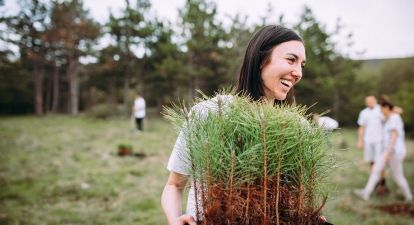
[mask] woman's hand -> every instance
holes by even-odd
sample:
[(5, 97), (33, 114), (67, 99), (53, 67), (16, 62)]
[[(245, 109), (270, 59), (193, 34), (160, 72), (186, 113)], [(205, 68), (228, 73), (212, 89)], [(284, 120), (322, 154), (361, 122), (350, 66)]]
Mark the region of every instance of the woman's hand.
[(173, 225), (197, 225), (197, 224), (192, 216), (184, 214), (179, 217), (174, 221)]
[(358, 140), (357, 144), (357, 148), (360, 149), (364, 148), (363, 147), (363, 141), (362, 140)]
[(388, 162), (391, 158), (392, 151), (391, 150), (387, 150), (385, 154), (385, 162)]

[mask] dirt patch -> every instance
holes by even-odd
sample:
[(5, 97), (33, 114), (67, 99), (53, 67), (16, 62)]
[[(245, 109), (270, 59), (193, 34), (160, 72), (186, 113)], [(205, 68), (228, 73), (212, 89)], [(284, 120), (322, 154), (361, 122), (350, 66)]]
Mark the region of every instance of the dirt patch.
[(393, 215), (406, 215), (411, 217), (414, 218), (414, 206), (413, 204), (405, 203), (396, 203), (387, 205), (380, 206), (376, 206), (375, 208)]

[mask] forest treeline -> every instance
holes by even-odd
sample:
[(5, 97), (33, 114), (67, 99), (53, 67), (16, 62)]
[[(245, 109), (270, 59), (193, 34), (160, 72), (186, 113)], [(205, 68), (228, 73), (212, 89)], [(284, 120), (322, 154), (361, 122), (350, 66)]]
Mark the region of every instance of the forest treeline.
[[(84, 6), (82, 0), (41, 1), (37, 0), (20, 0), (17, 12), (6, 12), (4, 2), (0, 0), (0, 40), (2, 47), (0, 51), (0, 114), (18, 114), (31, 113), (42, 115), (57, 113), (77, 115), (81, 112), (97, 112), (107, 115), (119, 113), (128, 114), (135, 94), (139, 93), (144, 96), (149, 106), (161, 110), (162, 106), (181, 99), (188, 102), (200, 95), (198, 90), (208, 95), (224, 88), (231, 88), (235, 83), (237, 74), (248, 40), (257, 29), (268, 24), (287, 24), (282, 15), (276, 15), (271, 7), (263, 13), (262, 20), (255, 24), (248, 23), (248, 16), (240, 14), (228, 17), (228, 23), (219, 20), (215, 3), (207, 0), (187, 0), (182, 8), (178, 9), (179, 16), (176, 22), (163, 20), (153, 13), (150, 0), (124, 1), (125, 6), (119, 14), (109, 12), (105, 24), (94, 20)], [(317, 20), (309, 7), (304, 6), (301, 14), (294, 23), (288, 23), (304, 38), (307, 56), (307, 64), (304, 70), (304, 78), (295, 88), (296, 102), (310, 106), (311, 112), (324, 112), (340, 121), (342, 126), (355, 125), (356, 118), (363, 105), (364, 96), (370, 94), (387, 94), (398, 105), (404, 108), (403, 116), (408, 130), (413, 130), (414, 126), (414, 79), (413, 58), (379, 61), (362, 61), (350, 59), (349, 55), (352, 51), (352, 34), (344, 33), (343, 25), (339, 22), (333, 31), (327, 30), (326, 26)], [(344, 46), (349, 47), (344, 51), (338, 51), (338, 39), (345, 40)]]

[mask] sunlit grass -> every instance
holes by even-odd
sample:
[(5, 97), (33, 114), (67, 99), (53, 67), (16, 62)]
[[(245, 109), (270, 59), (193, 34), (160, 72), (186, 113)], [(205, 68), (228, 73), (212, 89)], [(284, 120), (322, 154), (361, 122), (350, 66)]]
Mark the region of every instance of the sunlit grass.
[[(390, 215), (375, 209), (374, 206), (389, 204), (402, 201), (403, 197), (402, 193), (392, 179), (389, 171), (387, 175), (387, 185), (391, 190), (391, 194), (385, 197), (378, 197), (374, 193), (369, 201), (363, 201), (357, 198), (352, 194), (352, 190), (358, 188), (363, 188), (368, 180), (369, 172), (369, 168), (368, 164), (362, 161), (363, 157), (363, 151), (356, 148), (356, 130), (345, 129), (337, 131), (332, 140), (336, 157), (342, 165), (333, 172), (332, 180), (337, 184), (336, 193), (328, 203), (324, 213), (335, 224), (356, 224), (373, 225), (382, 224), (386, 225), (409, 224), (414, 224), (414, 219), (403, 215)], [(408, 153), (404, 162), (404, 172), (412, 190), (414, 186), (414, 142), (406, 140)]]
[[(0, 196), (0, 224), (141, 224), (164, 224), (159, 205), (159, 198), (166, 174), (165, 164), (176, 135), (169, 124), (160, 119), (153, 119), (146, 124), (145, 132), (139, 133), (130, 127), (128, 120), (117, 119), (101, 121), (84, 118), (57, 117), (38, 118), (30, 117), (3, 118), (0, 122), (1, 137), (0, 174), (1, 189)], [(147, 157), (143, 159), (131, 157), (117, 157), (116, 152), (118, 143), (128, 143), (134, 146), (134, 151), (146, 153)]]
[[(145, 122), (145, 132), (139, 133), (132, 128), (127, 119), (94, 120), (83, 117), (50, 116), (48, 117), (14, 117), (0, 118), (0, 225), (20, 224), (34, 225), (51, 224), (120, 224), (155, 225), (166, 224), (160, 205), (160, 196), (167, 177), (166, 163), (176, 138), (176, 132), (172, 125), (160, 118), (151, 118)], [(373, 197), (368, 203), (359, 200), (351, 194), (352, 189), (362, 187), (368, 179), (368, 167), (362, 160), (362, 151), (355, 149), (356, 131), (346, 129), (335, 132), (332, 139), (332, 148), (341, 166), (333, 172), (332, 178), (337, 188), (329, 200), (323, 213), (333, 224), (373, 224), (414, 224), (414, 220), (404, 216), (392, 216), (376, 210), (372, 206), (390, 203), (403, 199), (401, 193), (390, 178), (387, 183), (393, 190), (390, 196), (383, 198)], [(404, 163), (405, 173), (412, 189), (414, 186), (414, 143), (409, 140), (407, 157)], [(116, 155), (117, 144), (126, 142), (133, 145), (134, 151), (147, 153), (147, 157), (143, 159), (132, 157), (121, 158)]]

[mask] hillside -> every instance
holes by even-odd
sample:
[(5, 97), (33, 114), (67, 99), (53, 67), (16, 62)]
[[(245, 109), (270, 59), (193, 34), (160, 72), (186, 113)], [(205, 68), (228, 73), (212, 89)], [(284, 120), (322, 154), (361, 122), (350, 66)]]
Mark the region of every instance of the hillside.
[(358, 71), (362, 72), (359, 74), (371, 74), (374, 76), (379, 76), (380, 72), (384, 65), (397, 63), (405, 61), (412, 61), (414, 64), (414, 55), (413, 57), (401, 58), (397, 58), (379, 59), (375, 59), (359, 60), (362, 64), (360, 70)]

